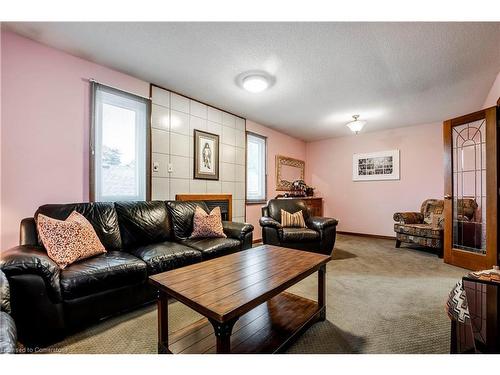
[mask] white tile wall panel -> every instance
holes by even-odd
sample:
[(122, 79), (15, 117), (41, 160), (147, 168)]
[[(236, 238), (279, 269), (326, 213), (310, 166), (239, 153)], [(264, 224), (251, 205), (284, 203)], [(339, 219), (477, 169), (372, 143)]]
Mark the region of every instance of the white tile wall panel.
[(169, 159), (169, 155), (166, 154), (152, 153), (152, 166), (156, 163), (158, 163), (159, 167), (156, 173), (154, 169), (152, 171), (152, 176), (155, 177), (169, 177), (168, 169)]
[(170, 198), (169, 190), (170, 180), (169, 178), (157, 177), (153, 177), (152, 180), (152, 200), (169, 200)]
[(192, 100), (190, 100), (190, 114), (204, 119), (207, 119), (207, 107), (206, 105), (196, 101)]
[[(198, 102), (161, 89), (153, 88), (152, 127), (152, 160), (160, 163), (159, 172), (153, 172), (152, 189), (152, 199), (175, 199), (175, 194), (198, 193), (225, 193), (233, 195), (233, 220), (244, 222), (245, 199), (245, 120)], [(203, 130), (220, 136), (219, 181), (197, 180), (193, 178), (193, 129)], [(172, 167), (172, 171), (168, 172), (169, 163)]]
[(189, 135), (192, 136), (194, 135), (194, 129), (199, 130), (206, 131), (207, 129), (207, 121), (204, 119), (191, 115), (190, 118), (190, 122), (189, 126), (190, 130), (189, 131)]
[(216, 194), (217, 194), (221, 193), (221, 181), (207, 181), (206, 190), (207, 193)]
[(179, 134), (190, 135), (189, 119), (189, 115), (185, 113), (173, 110), (171, 110), (170, 113), (170, 128), (171, 132), (174, 132)]
[(222, 122), (223, 126), (227, 126), (233, 128), (235, 127), (235, 121), (236, 119), (234, 115), (224, 112), (222, 114)]
[(237, 148), (235, 150), (235, 163), (244, 166), (246, 163), (246, 154), (245, 149)]
[(189, 192), (192, 194), (205, 194), (207, 191), (207, 181), (203, 180), (190, 180), (190, 188)]
[(236, 130), (235, 131), (235, 144), (236, 146), (241, 148), (245, 148), (246, 139), (244, 131)]
[(153, 86), (152, 89), (152, 103), (160, 105), (164, 107), (170, 107), (170, 92), (160, 88)]
[(220, 176), (219, 176), (221, 181), (234, 182), (235, 178), (235, 166), (234, 164), (221, 162), (220, 165)]
[(234, 194), (233, 198), (236, 199), (244, 199), (245, 197), (245, 183), (243, 182), (235, 182)]
[(235, 147), (233, 146), (228, 145), (224, 144), (221, 144), (221, 161), (224, 162), (231, 163), (235, 164)]
[(235, 181), (238, 182), (245, 182), (245, 166), (243, 165), (235, 165)]
[(222, 122), (222, 111), (212, 107), (208, 107), (208, 120), (214, 122), (221, 124)]
[(183, 178), (188, 179), (192, 178), (192, 174), (189, 172), (192, 170), (192, 166), (190, 163), (190, 158), (186, 157), (171, 155), (170, 160), (172, 167), (172, 172), (169, 177), (176, 178)]
[(245, 214), (245, 207), (244, 200), (238, 199), (234, 199), (234, 196), (233, 199), (233, 210), (232, 212), (234, 217), (243, 217)]
[(169, 148), (170, 142), (170, 133), (167, 131), (155, 129), (152, 129), (151, 136), (152, 136), (151, 145), (153, 153), (158, 153), (169, 154), (170, 146)]
[(207, 132), (219, 135), (219, 140), (221, 141), (220, 137), (222, 134), (222, 126), (221, 124), (210, 121), (208, 121), (207, 124)]
[[(229, 194), (234, 195), (235, 182), (226, 182), (222, 181), (221, 186), (221, 193), (224, 194)], [(233, 199), (234, 201), (234, 196)], [(233, 205), (234, 207), (234, 204)]]
[(172, 110), (182, 111), (180, 112), (189, 113), (190, 111), (190, 106), (189, 99), (183, 96), (173, 93), (171, 93), (171, 102), (170, 102)]
[(170, 135), (170, 154), (173, 155), (180, 156), (189, 157), (189, 145), (191, 137), (184, 135), (171, 132)]
[(170, 120), (169, 109), (153, 104), (152, 107), (151, 125), (153, 129), (154, 128), (168, 131), (170, 128)]
[(190, 180), (188, 179), (184, 179), (170, 178), (170, 200), (175, 200), (176, 193), (177, 194), (188, 194), (190, 189)]
[(232, 128), (225, 126), (223, 126), (222, 129), (222, 143), (234, 146), (235, 144), (235, 130)]
[(235, 127), (237, 130), (244, 131), (246, 130), (246, 126), (245, 121), (243, 118), (236, 117), (235, 123)]

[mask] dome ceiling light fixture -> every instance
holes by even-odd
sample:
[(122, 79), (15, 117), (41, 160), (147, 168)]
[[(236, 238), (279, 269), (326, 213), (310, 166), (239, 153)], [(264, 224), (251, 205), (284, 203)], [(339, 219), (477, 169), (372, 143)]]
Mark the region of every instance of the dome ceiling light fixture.
[(352, 121), (346, 124), (346, 125), (350, 130), (356, 134), (358, 134), (363, 128), (366, 123), (367, 122), (363, 120), (359, 120), (357, 119), (361, 116), (357, 115), (353, 115), (354, 121)]
[(266, 72), (260, 71), (249, 71), (239, 75), (236, 80), (238, 85), (245, 90), (252, 93), (258, 93), (262, 92), (266, 90), (274, 84), (274, 78)]

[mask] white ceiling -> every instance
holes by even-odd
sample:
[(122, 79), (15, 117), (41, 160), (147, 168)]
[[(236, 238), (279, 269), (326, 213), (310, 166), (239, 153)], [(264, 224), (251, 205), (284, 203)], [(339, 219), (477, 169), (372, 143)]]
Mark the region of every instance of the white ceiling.
[[(312, 140), (350, 134), (345, 125), (354, 113), (368, 121), (365, 132), (389, 128), (436, 122), (480, 109), (500, 68), (500, 23), (10, 23), (7, 28), (30, 38), (187, 95), (305, 140)], [(259, 94), (246, 93), (236, 85), (235, 78), (246, 70), (264, 70), (276, 77), (276, 82), (270, 90)]]

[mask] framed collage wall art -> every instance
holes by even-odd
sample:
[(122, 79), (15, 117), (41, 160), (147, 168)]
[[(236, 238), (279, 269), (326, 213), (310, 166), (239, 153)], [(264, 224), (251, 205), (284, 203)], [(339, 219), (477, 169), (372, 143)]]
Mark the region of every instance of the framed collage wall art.
[(358, 154), (353, 154), (353, 181), (364, 181), (387, 180), (400, 180), (400, 165), (399, 158), (400, 154), (399, 150), (389, 150), (387, 151), (383, 151), (370, 153)]

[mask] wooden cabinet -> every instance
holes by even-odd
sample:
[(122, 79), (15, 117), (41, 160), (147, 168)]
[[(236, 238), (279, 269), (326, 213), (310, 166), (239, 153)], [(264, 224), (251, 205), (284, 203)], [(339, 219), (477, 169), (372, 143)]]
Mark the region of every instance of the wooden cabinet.
[(294, 199), (303, 200), (306, 204), (310, 212), (311, 216), (323, 216), (323, 199), (320, 197), (298, 197), (296, 198), (279, 198), (282, 199)]

